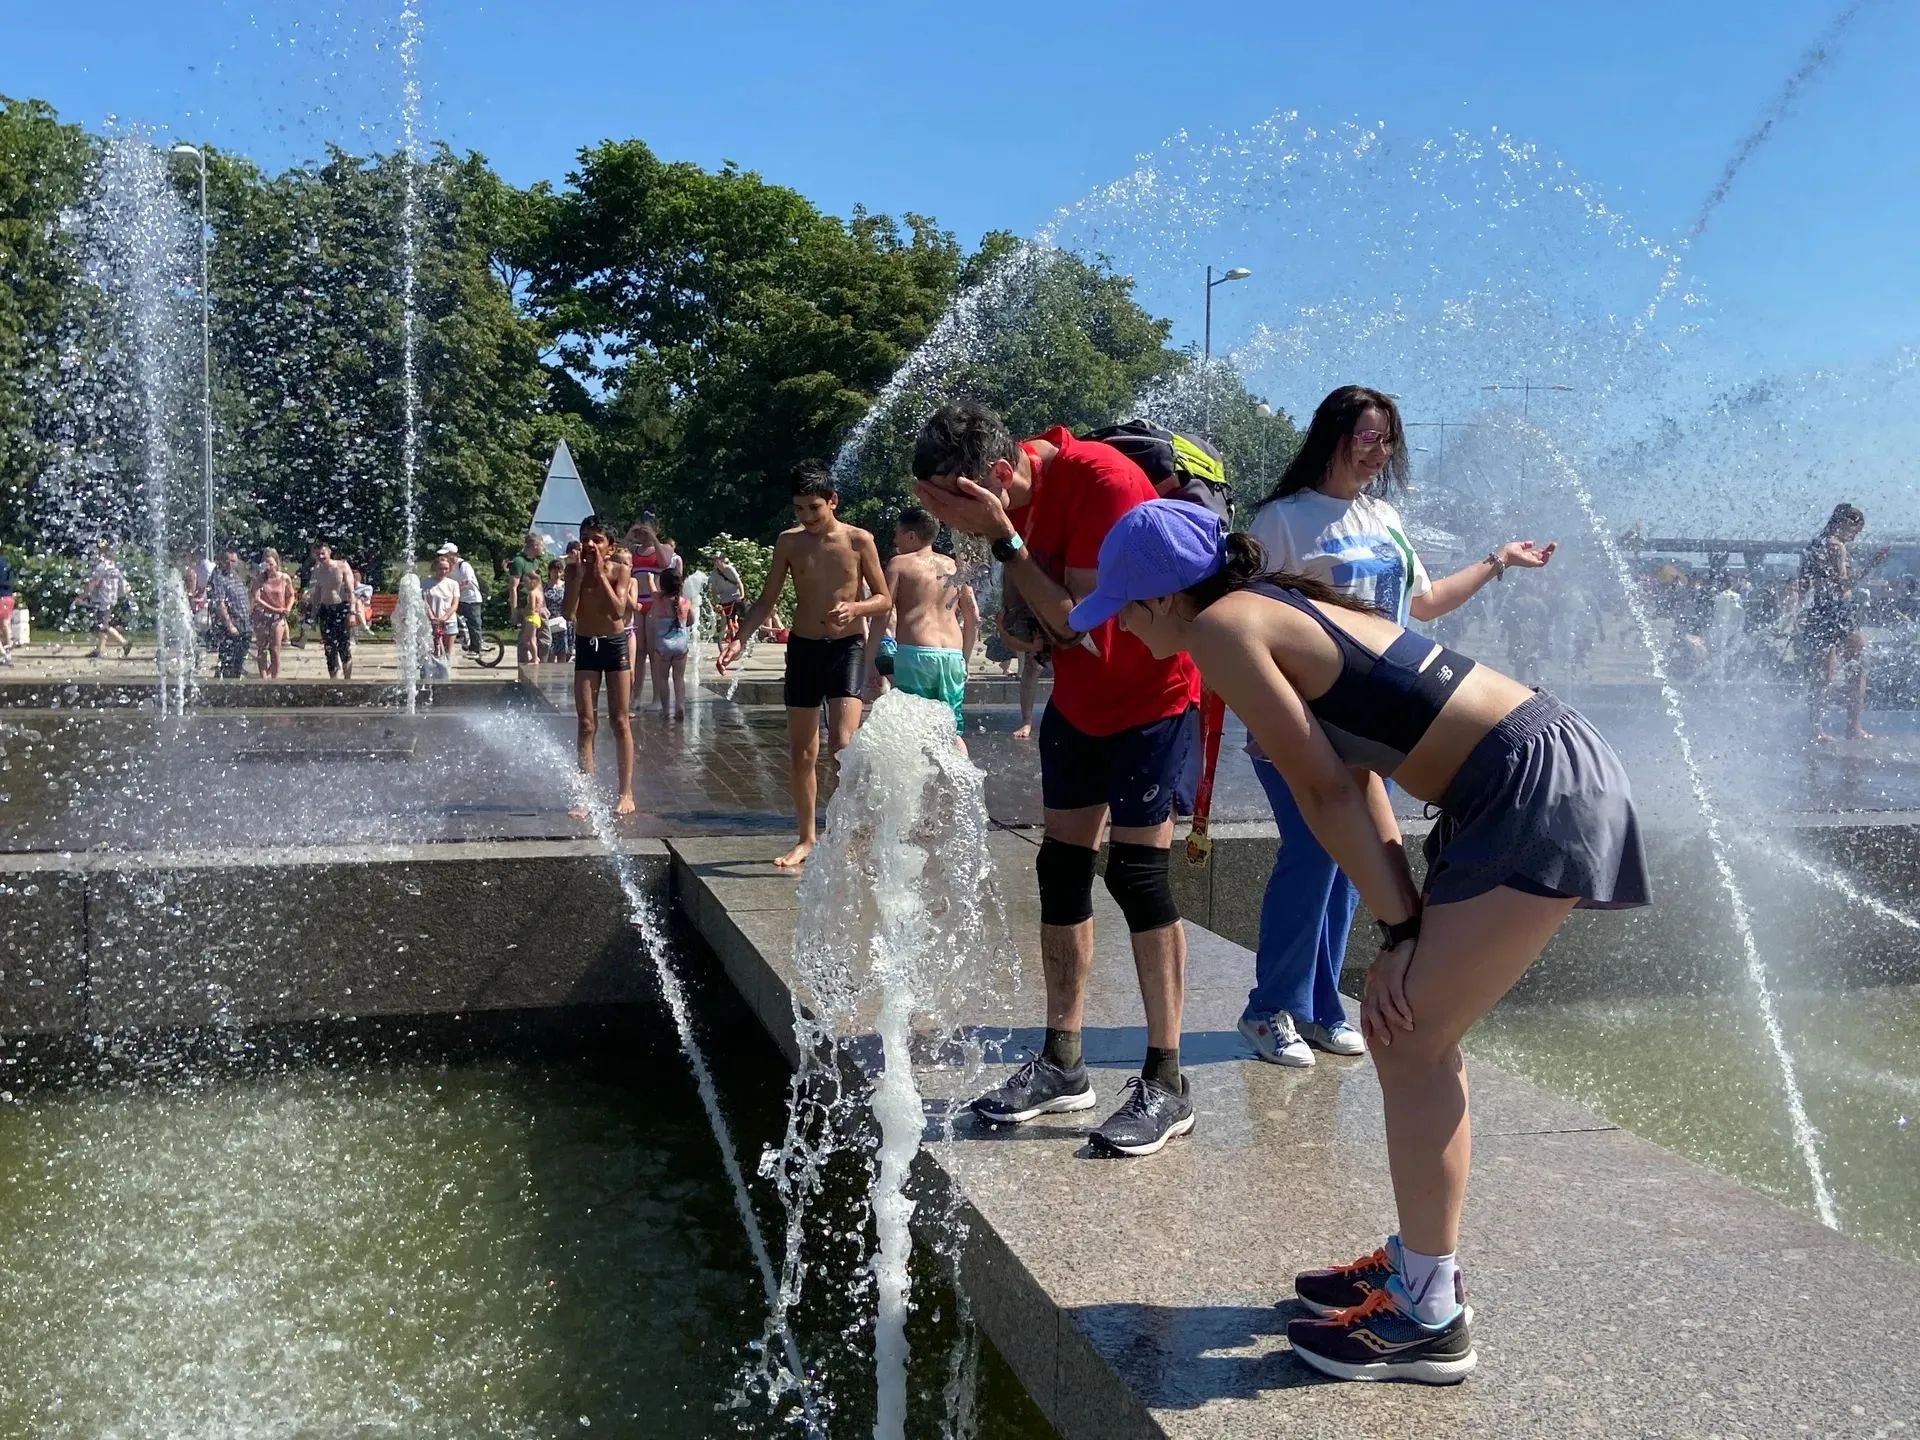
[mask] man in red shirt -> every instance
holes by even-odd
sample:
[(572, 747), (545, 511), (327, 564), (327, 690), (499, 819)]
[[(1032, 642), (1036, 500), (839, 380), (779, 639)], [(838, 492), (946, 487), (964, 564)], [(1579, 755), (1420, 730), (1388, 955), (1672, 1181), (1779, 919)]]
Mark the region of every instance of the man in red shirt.
[(949, 527), (989, 539), (1010, 588), (1031, 612), (1053, 646), (1055, 685), (1039, 734), (1046, 834), (1037, 859), (1047, 1008), (1045, 1048), (998, 1089), (974, 1102), (975, 1113), (995, 1124), (1021, 1123), (1040, 1114), (1091, 1109), (1097, 1100), (1080, 1052), (1084, 1002), (1093, 959), (1092, 888), (1102, 829), (1112, 820), (1106, 884), (1127, 918), (1147, 1022), (1147, 1058), (1121, 1107), (1091, 1135), (1097, 1147), (1125, 1155), (1151, 1154), (1194, 1127), (1194, 1114), (1178, 1061), (1187, 946), (1167, 875), (1175, 804), (1195, 734), (1190, 712), (1199, 700), (1199, 676), (1185, 654), (1161, 661), (1111, 620), (1083, 636), (1070, 629), (1067, 613), (1094, 588), (1100, 545), (1119, 515), (1157, 496), (1142, 470), (1112, 446), (1077, 440), (1062, 426), (1017, 444), (997, 414), (972, 402), (954, 402), (930, 417), (918, 437), (912, 462), (920, 503)]

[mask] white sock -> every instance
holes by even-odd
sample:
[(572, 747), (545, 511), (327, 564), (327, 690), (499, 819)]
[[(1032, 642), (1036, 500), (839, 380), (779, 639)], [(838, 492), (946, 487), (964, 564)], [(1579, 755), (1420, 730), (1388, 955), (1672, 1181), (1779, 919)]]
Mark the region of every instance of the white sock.
[(1459, 1294), (1461, 1287), (1456, 1255), (1432, 1256), (1413, 1251), (1402, 1244), (1400, 1255), (1400, 1275), (1415, 1308), (1415, 1317), (1427, 1326), (1440, 1325), (1451, 1319), (1460, 1306)]

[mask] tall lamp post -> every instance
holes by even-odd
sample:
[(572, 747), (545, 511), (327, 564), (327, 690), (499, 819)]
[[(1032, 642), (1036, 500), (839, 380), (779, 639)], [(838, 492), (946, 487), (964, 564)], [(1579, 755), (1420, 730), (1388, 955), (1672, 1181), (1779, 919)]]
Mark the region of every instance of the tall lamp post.
[(1203, 335), (1203, 368), (1206, 377), (1205, 384), (1203, 428), (1211, 432), (1212, 379), (1210, 366), (1211, 350), (1211, 315), (1212, 291), (1217, 285), (1249, 278), (1253, 272), (1245, 267), (1234, 267), (1227, 270), (1218, 278), (1214, 278), (1213, 267), (1209, 265), (1206, 271), (1205, 303)]
[(212, 565), (214, 538), (213, 425), (210, 396), (210, 324), (209, 239), (206, 156), (198, 147), (182, 142), (172, 147), (172, 154), (192, 157), (197, 164), (199, 187), (202, 332), (203, 346), (202, 387), (204, 498), (203, 525), (203, 554), (207, 564)]

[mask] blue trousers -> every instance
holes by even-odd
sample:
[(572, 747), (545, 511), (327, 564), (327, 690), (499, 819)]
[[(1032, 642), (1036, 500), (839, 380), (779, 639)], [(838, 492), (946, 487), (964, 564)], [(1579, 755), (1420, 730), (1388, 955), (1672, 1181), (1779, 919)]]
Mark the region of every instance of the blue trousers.
[(1337, 987), (1357, 903), (1356, 888), (1313, 836), (1281, 775), (1268, 760), (1255, 759), (1252, 767), (1266, 790), (1281, 837), (1276, 859), (1263, 899), (1256, 965), (1256, 983), (1249, 995), (1247, 1013), (1259, 1015), (1284, 1010), (1298, 1020), (1330, 1027), (1346, 1018)]

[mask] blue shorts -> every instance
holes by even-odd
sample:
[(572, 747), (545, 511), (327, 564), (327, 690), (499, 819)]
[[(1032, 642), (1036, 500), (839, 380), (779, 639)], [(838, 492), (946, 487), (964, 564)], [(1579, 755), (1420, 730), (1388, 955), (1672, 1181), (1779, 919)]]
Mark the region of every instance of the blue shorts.
[(1149, 724), (1098, 737), (1085, 735), (1064, 718), (1056, 705), (1049, 703), (1042, 717), (1039, 738), (1043, 799), (1047, 809), (1073, 810), (1106, 805), (1114, 826), (1146, 828), (1168, 820), (1177, 802), (1181, 813), (1191, 813), (1193, 799), (1188, 761), (1197, 737), (1197, 708)]

